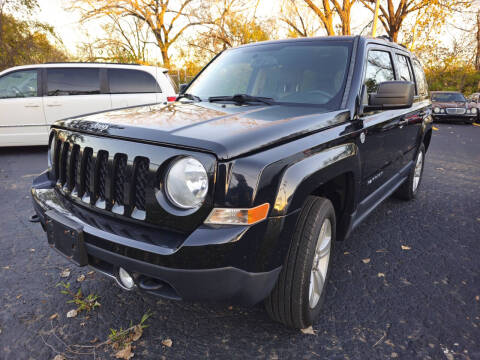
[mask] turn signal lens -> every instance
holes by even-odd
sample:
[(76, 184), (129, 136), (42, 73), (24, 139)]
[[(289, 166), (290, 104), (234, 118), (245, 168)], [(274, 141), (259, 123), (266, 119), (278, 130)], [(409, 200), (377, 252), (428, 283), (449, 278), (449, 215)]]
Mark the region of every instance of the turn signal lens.
[(240, 225), (252, 225), (261, 221), (267, 218), (269, 209), (269, 203), (265, 203), (256, 207), (248, 209), (219, 208), (213, 209), (205, 222), (207, 224)]
[(168, 96), (167, 99), (168, 102), (172, 102), (176, 101), (177, 97), (175, 96)]

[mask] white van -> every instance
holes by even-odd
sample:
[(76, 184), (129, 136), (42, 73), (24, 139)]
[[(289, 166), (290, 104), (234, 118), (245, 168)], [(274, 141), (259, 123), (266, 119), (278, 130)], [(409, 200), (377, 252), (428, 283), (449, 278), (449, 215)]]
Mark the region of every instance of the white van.
[(164, 68), (150, 66), (102, 63), (53, 63), (14, 67), (0, 73), (0, 146), (48, 145), (48, 126), (57, 120), (85, 114), (132, 106), (176, 101), (176, 92), (173, 83)]

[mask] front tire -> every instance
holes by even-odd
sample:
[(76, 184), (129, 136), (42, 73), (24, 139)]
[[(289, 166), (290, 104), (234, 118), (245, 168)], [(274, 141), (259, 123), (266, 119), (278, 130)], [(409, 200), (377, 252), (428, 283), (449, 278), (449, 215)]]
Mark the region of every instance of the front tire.
[(329, 274), (331, 259), (331, 253), (335, 239), (336, 231), (336, 224), (334, 207), (329, 199), (313, 196), (309, 196), (302, 207), (285, 263), (280, 274), (277, 284), (265, 302), (266, 309), (271, 318), (288, 326), (301, 329), (312, 325), (313, 321), (320, 311), (325, 295), (325, 290)]
[(405, 200), (411, 200), (415, 198), (418, 192), (422, 180), (425, 160), (425, 148), (422, 142), (415, 159), (414, 165), (410, 171), (408, 178), (405, 181), (398, 189), (395, 194), (398, 198)]

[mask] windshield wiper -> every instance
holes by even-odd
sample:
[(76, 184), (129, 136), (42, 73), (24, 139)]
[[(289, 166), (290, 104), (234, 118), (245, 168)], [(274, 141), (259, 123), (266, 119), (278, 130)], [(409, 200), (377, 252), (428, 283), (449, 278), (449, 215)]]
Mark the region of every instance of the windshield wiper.
[(186, 98), (191, 100), (200, 102), (202, 101), (201, 98), (195, 95), (189, 93), (185, 93), (181, 95), (177, 98), (177, 101), (181, 99), (182, 98)]
[(255, 102), (260, 102), (265, 104), (270, 105), (274, 104), (275, 102), (273, 98), (266, 97), (254, 96), (246, 94), (236, 94), (232, 96), (219, 96), (209, 97), (209, 102), (232, 101), (241, 104)]

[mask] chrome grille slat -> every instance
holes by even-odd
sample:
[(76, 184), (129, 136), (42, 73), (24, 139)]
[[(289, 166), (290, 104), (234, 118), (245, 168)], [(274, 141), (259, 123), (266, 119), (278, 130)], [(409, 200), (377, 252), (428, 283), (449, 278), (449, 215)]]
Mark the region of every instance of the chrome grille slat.
[(466, 113), (466, 109), (464, 108), (446, 108), (446, 113), (452, 115), (462, 115)]

